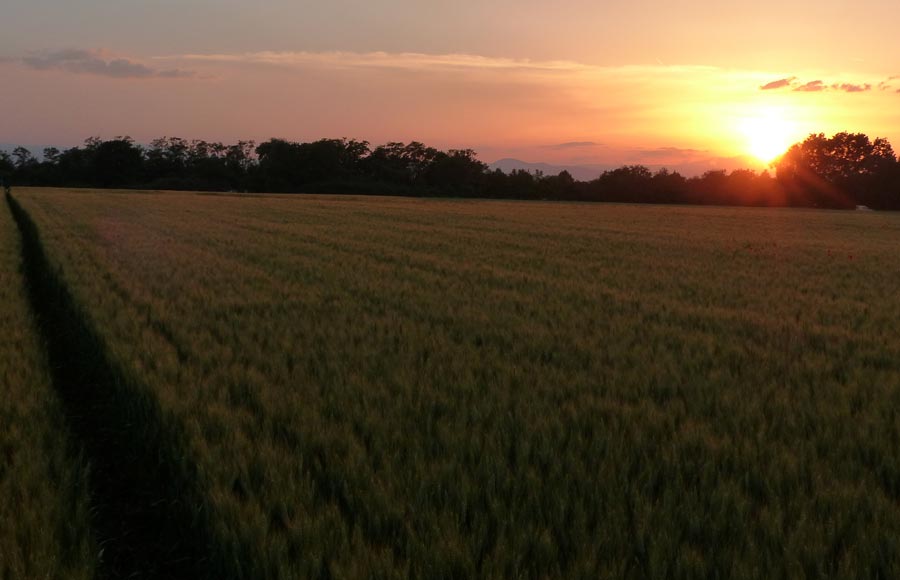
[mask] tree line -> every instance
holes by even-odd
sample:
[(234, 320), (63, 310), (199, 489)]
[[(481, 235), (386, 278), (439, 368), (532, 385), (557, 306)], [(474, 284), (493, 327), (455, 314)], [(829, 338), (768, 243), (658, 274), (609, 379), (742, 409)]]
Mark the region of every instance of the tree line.
[(110, 139), (88, 138), (82, 146), (64, 150), (45, 148), (41, 160), (23, 146), (10, 152), (0, 151), (0, 179), (17, 185), (248, 192), (368, 194), (651, 203), (852, 208), (862, 204), (875, 209), (900, 209), (900, 163), (888, 140), (845, 132), (829, 137), (816, 133), (791, 148), (772, 165), (774, 171), (710, 171), (692, 178), (664, 169), (653, 171), (642, 165), (627, 165), (601, 173), (595, 180), (577, 181), (566, 171), (553, 175), (517, 170), (508, 173), (490, 169), (470, 149), (441, 151), (418, 142), (402, 143), (394, 142), (372, 147), (368, 142), (350, 139), (325, 139), (303, 143), (274, 138), (259, 144), (247, 140), (231, 144), (164, 137), (142, 147), (127, 136)]

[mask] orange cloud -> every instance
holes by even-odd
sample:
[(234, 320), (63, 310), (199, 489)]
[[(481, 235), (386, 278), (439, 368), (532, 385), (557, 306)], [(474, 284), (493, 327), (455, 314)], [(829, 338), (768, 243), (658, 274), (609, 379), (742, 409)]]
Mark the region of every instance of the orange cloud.
[(793, 91), (800, 92), (820, 92), (826, 90), (828, 87), (824, 84), (822, 80), (815, 80), (796, 87)]
[(872, 85), (868, 83), (862, 84), (843, 83), (839, 84), (832, 85), (832, 89), (838, 90), (849, 93), (866, 92), (872, 89)]
[(796, 79), (796, 77), (788, 77), (773, 81), (760, 86), (760, 90), (773, 90), (787, 87), (791, 86)]
[[(821, 92), (830, 90), (839, 91), (847, 93), (857, 93), (870, 91), (873, 87), (873, 83), (857, 83), (841, 82), (830, 84), (830, 85), (819, 79), (803, 83), (797, 80), (797, 77), (793, 76), (773, 81), (760, 86), (759, 89), (765, 91), (775, 90), (789, 88), (796, 92)], [(879, 89), (884, 90), (890, 87), (888, 83), (898, 77), (889, 77), (887, 81), (883, 81), (878, 84)]]

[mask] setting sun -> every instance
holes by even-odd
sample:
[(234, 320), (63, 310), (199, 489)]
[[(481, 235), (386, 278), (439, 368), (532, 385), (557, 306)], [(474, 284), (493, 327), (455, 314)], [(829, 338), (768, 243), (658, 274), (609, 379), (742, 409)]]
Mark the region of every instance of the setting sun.
[(765, 109), (750, 117), (745, 118), (741, 124), (740, 129), (744, 137), (747, 152), (765, 163), (769, 163), (785, 152), (796, 140), (791, 122), (782, 111), (775, 109)]

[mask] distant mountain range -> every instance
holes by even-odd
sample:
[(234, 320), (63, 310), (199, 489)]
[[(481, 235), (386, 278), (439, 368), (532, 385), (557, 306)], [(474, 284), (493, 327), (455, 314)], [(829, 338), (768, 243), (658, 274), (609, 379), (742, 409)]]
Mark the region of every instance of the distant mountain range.
[[(512, 158), (504, 158), (489, 164), (491, 170), (498, 169), (508, 174), (514, 170), (525, 170), (531, 172), (539, 171), (546, 175), (556, 175), (564, 170), (569, 172), (573, 178), (579, 181), (588, 181), (596, 179), (605, 171), (621, 167), (625, 163), (614, 165), (596, 164), (560, 165), (538, 162), (528, 162)], [(747, 158), (738, 156), (727, 158), (712, 158), (696, 161), (673, 164), (642, 164), (654, 172), (663, 168), (678, 172), (687, 177), (697, 176), (711, 170), (723, 170), (732, 171), (736, 169), (758, 169), (758, 164)]]

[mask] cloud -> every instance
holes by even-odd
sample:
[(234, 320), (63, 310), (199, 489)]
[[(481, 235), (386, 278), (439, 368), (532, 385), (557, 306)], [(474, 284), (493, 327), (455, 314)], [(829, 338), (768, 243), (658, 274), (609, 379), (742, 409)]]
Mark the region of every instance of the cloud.
[(870, 83), (862, 84), (843, 83), (839, 84), (836, 84), (831, 87), (837, 90), (850, 93), (866, 92), (872, 89), (872, 87)]
[(824, 84), (822, 80), (814, 80), (798, 86), (794, 88), (794, 91), (801, 92), (820, 92), (826, 90), (828, 87)]
[[(790, 88), (796, 92), (811, 92), (838, 91), (848, 93), (857, 93), (870, 91), (873, 87), (873, 83), (859, 83), (837, 82), (829, 84), (819, 79), (806, 82), (801, 81), (795, 76), (791, 76), (767, 83), (759, 87), (760, 90), (774, 90), (786, 88)], [(900, 77), (888, 77), (888, 79), (877, 84), (877, 87), (881, 90), (887, 90), (890, 86), (890, 82)]]
[(194, 72), (177, 69), (158, 70), (147, 66), (139, 62), (125, 58), (113, 56), (101, 50), (68, 49), (56, 51), (31, 54), (20, 59), (21, 64), (35, 70), (60, 70), (76, 74), (87, 74), (122, 79), (177, 78), (187, 78), (195, 76)]
[(886, 79), (878, 83), (877, 88), (882, 91), (888, 90), (892, 88), (892, 82), (896, 80), (900, 79), (900, 76), (891, 76)]
[(363, 53), (336, 51), (328, 52), (285, 52), (263, 51), (258, 52), (235, 54), (189, 54), (172, 57), (158, 57), (162, 59), (180, 59), (192, 61), (293, 66), (318, 65), (339, 68), (386, 68), (409, 69), (473, 69), (563, 71), (577, 71), (591, 67), (577, 62), (556, 60), (546, 61), (491, 57), (467, 54), (438, 54), (373, 52)]
[(760, 90), (773, 90), (788, 87), (792, 85), (796, 79), (796, 77), (787, 77), (789, 78), (784, 78), (774, 81), (768, 83), (760, 86)]
[(704, 158), (710, 155), (710, 151), (689, 148), (667, 147), (662, 147), (654, 149), (640, 149), (632, 151), (632, 155), (637, 159), (651, 161), (665, 160), (682, 162), (687, 161), (693, 161), (699, 158)]
[(544, 146), (547, 148), (557, 150), (575, 149), (579, 148), (598, 147), (603, 146), (595, 142), (589, 141), (575, 141), (571, 142), (568, 142)]
[(233, 54), (190, 54), (158, 56), (154, 60), (162, 61), (261, 66), (274, 66), (300, 68), (316, 67), (329, 70), (386, 69), (401, 71), (427, 73), (503, 73), (538, 76), (578, 76), (584, 78), (612, 78), (639, 81), (654, 80), (664, 76), (671, 77), (694, 74), (715, 74), (721, 70), (710, 66), (641, 65), (601, 66), (566, 60), (532, 60), (458, 53), (444, 54), (334, 51), (328, 52), (284, 52), (264, 51)]

